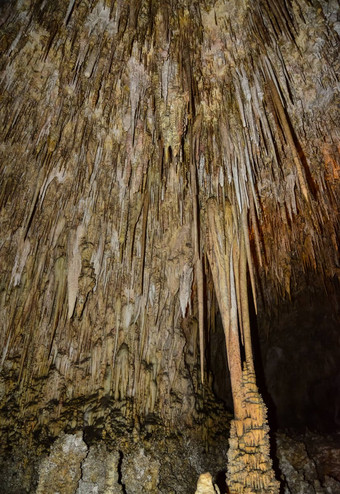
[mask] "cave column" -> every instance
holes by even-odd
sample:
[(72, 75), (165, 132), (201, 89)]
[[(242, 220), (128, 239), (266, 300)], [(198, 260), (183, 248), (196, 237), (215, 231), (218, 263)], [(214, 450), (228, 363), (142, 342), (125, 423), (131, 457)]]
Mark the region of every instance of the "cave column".
[[(269, 428), (267, 422), (267, 410), (257, 387), (254, 368), (251, 341), (248, 299), (246, 240), (244, 229), (235, 209), (227, 201), (224, 207), (224, 216), (215, 199), (210, 199), (207, 204), (208, 242), (208, 256), (224, 328), (234, 407), (234, 419), (231, 424), (228, 457), (227, 482), (231, 493), (266, 493), (275, 494), (279, 492), (279, 484), (275, 479), (269, 452)], [(242, 365), (240, 340), (245, 347), (245, 361)]]

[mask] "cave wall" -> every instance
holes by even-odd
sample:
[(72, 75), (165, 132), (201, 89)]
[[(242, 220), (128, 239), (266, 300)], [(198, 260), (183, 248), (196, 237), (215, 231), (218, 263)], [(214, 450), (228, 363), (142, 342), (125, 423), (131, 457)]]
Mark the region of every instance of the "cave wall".
[[(38, 385), (44, 404), (99, 392), (100, 397), (112, 393), (118, 402), (129, 398), (144, 415), (156, 408), (170, 421), (178, 412), (175, 402), (182, 401), (183, 418), (192, 416), (197, 386), (195, 322), (185, 335), (180, 322), (188, 314), (197, 315), (192, 195), (195, 177), (190, 176), (190, 160), (195, 159), (204, 245), (204, 199), (215, 195), (223, 207), (224, 196), (241, 209), (249, 208), (248, 220), (257, 268), (285, 293), (290, 291), (293, 256), (303, 264), (335, 273), (336, 267), (336, 243), (338, 172), (335, 153), (338, 140), (335, 85), (336, 81), (337, 23), (328, 4), (296, 2), (271, 8), (264, 1), (251, 6), (237, 2), (206, 4), (181, 2), (159, 6), (145, 1), (123, 4), (59, 2), (57, 8), (44, 2), (5, 2), (2, 8), (2, 169), (1, 223), (2, 227), (1, 362), (19, 379), (21, 405), (31, 403)], [(207, 293), (208, 320), (211, 296)], [(184, 353), (195, 357), (185, 362)]]
[(262, 386), (267, 394), (273, 422), (278, 427), (289, 427), (302, 430), (310, 429), (325, 432), (339, 431), (339, 396), (340, 356), (339, 333), (340, 322), (339, 303), (339, 286), (337, 280), (328, 280), (326, 288), (313, 276), (308, 280), (303, 280), (291, 299), (277, 303), (270, 316), (259, 317), (258, 325), (260, 364), (262, 368)]

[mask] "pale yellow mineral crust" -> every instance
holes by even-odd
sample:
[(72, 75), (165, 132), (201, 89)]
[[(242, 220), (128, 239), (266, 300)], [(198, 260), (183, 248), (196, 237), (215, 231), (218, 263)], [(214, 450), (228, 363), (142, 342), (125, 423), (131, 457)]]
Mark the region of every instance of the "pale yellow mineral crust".
[(214, 486), (213, 482), (212, 481), (212, 477), (210, 473), (205, 473), (200, 475), (197, 485), (197, 489), (195, 494), (220, 494), (219, 491), (218, 487)]

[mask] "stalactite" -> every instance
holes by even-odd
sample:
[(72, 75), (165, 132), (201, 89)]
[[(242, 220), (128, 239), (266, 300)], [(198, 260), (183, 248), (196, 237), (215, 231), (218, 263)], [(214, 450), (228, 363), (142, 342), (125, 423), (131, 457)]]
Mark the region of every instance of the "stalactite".
[[(126, 402), (135, 400), (133, 412), (141, 418), (153, 414), (165, 423), (196, 421), (200, 388), (195, 365), (199, 347), (202, 382), (204, 377), (205, 340), (215, 315), (215, 295), (222, 317), (235, 398), (235, 444), (251, 439), (249, 431), (239, 432), (249, 419), (262, 425), (248, 429), (264, 444), (260, 430), (265, 421), (264, 406), (256, 393), (249, 398), (254, 387), (249, 324), (248, 275), (255, 308), (261, 287), (264, 300), (289, 295), (298, 276), (311, 270), (338, 277), (339, 191), (338, 140), (336, 102), (336, 32), (332, 21), (309, 2), (218, 0), (214, 2), (92, 1), (61, 0), (52, 11), (47, 2), (13, 2), (2, 25), (0, 68), (1, 155), (0, 174), (1, 267), (0, 329), (1, 363), (22, 383), (18, 413), (33, 413), (33, 383), (43, 375), (48, 383), (55, 369), (63, 383), (52, 396), (63, 418), (64, 388), (74, 400), (95, 394), (115, 399), (114, 409), (129, 414)], [(253, 473), (262, 462), (250, 454), (241, 460), (252, 466), (247, 475), (257, 490), (266, 489), (267, 472), (262, 480)], [(190, 372), (185, 362), (184, 337), (179, 329), (186, 318), (192, 321)], [(246, 369), (242, 369), (238, 335), (246, 347)], [(197, 395), (180, 410), (178, 395), (191, 397), (193, 388)], [(197, 316), (200, 339), (196, 349)]]
[(200, 245), (199, 209), (198, 202), (199, 200), (196, 174), (196, 170), (193, 160), (190, 168), (191, 174), (192, 186), (193, 216), (193, 240), (195, 251), (195, 268), (197, 285), (198, 301), (199, 323), (200, 358), (201, 374), (202, 385), (204, 382), (204, 289), (203, 266), (202, 255)]
[(291, 131), (290, 126), (288, 121), (280, 98), (276, 86), (271, 79), (268, 83), (273, 100), (276, 111), (277, 110), (280, 121), (283, 128), (284, 135), (285, 135), (289, 143), (293, 158), (297, 171), (298, 178), (302, 193), (308, 203), (310, 201), (309, 197), (308, 188), (302, 166)]

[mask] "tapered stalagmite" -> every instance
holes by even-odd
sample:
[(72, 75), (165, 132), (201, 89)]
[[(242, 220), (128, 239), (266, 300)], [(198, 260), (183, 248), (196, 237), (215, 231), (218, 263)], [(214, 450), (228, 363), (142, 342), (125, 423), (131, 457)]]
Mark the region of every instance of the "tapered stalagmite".
[[(229, 482), (258, 484), (258, 489), (276, 490), (268, 461), (265, 409), (256, 389), (249, 324), (248, 279), (255, 305), (260, 292), (265, 302), (289, 292), (295, 278), (311, 269), (330, 277), (338, 276), (339, 136), (336, 100), (338, 27), (325, 2), (294, 0), (140, 1), (98, 0), (79, 2), (60, 0), (57, 4), (38, 0), (1, 2), (0, 73), (0, 235), (0, 313), (1, 419), (4, 447), (13, 442), (13, 423), (25, 444), (42, 434), (54, 439), (65, 429), (98, 426), (104, 432), (109, 415), (116, 416), (136, 430), (143, 425), (188, 428), (201, 423), (203, 379), (210, 371), (204, 368), (205, 342), (209, 341), (209, 325), (218, 310), (205, 301), (217, 299), (223, 322), (233, 393), (235, 420), (232, 425)], [(250, 442), (254, 450), (240, 457), (241, 444)], [(245, 344), (245, 368), (239, 349)]]

